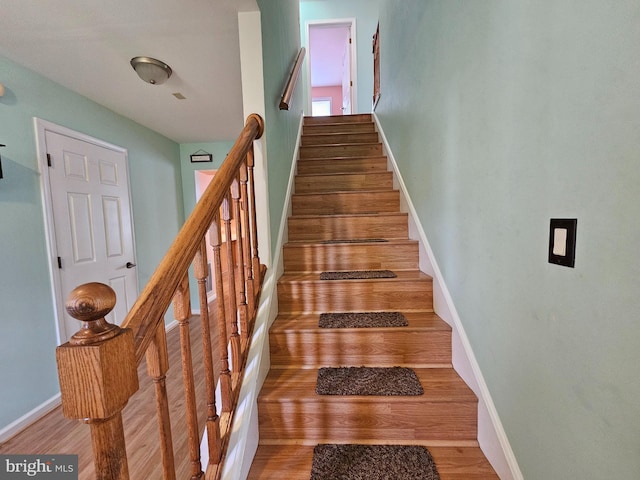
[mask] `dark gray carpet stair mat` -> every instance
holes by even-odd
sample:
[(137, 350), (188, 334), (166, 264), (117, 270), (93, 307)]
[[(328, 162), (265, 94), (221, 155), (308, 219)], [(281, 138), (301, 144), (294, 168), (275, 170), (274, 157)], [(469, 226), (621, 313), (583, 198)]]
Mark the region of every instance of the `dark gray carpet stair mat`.
[(430, 453), (424, 446), (385, 445), (321, 444), (314, 447), (311, 476), (309, 480), (440, 480), (436, 466)]
[(424, 390), (416, 374), (412, 369), (403, 367), (325, 367), (318, 370), (316, 393), (320, 395), (347, 395), (370, 396), (416, 396), (424, 394)]
[(393, 278), (398, 277), (395, 273), (389, 270), (361, 270), (363, 271), (325, 272), (320, 273), (320, 280), (345, 280), (368, 279)]
[(347, 312), (343, 313), (322, 313), (319, 318), (318, 326), (321, 328), (370, 328), (393, 327), (404, 327), (408, 326), (408, 320), (402, 313), (398, 312)]
[(383, 243), (389, 241), (385, 239), (375, 238), (366, 238), (364, 239), (340, 239), (324, 240), (319, 243), (328, 244), (351, 243)]

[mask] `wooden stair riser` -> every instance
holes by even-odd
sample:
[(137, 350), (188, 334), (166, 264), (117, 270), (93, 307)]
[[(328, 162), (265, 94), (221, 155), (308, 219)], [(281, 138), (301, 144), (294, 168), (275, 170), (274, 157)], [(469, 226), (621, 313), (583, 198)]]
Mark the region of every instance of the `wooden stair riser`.
[(317, 135), (341, 133), (372, 133), (376, 132), (375, 125), (371, 122), (358, 123), (352, 122), (350, 123), (342, 123), (310, 125), (303, 125), (303, 129), (302, 132), (303, 136), (312, 135)]
[(387, 279), (383, 280), (336, 280), (305, 282), (278, 282), (278, 302), (280, 312), (326, 312), (399, 311), (408, 309), (433, 310), (432, 281), (427, 281)]
[(400, 441), (409, 437), (415, 440), (439, 439), (444, 440), (474, 440), (477, 436), (477, 402), (428, 402), (420, 399), (398, 402), (385, 400), (390, 397), (377, 397), (375, 402), (362, 402), (341, 397), (340, 401), (325, 402), (321, 401), (309, 402), (261, 402), (259, 406), (259, 427), (261, 440), (299, 440), (332, 443), (357, 442), (358, 439), (376, 439), (381, 443), (392, 441)]
[(301, 160), (318, 158), (331, 158), (362, 157), (378, 157), (383, 155), (382, 143), (374, 143), (372, 144), (338, 145), (318, 146), (301, 146), (299, 150), (299, 157)]
[(284, 246), (283, 255), (285, 272), (297, 272), (308, 271), (312, 272), (358, 270), (409, 270), (418, 268), (418, 243), (413, 240), (401, 243), (384, 242), (349, 244), (288, 244)]
[(345, 214), (392, 213), (400, 211), (400, 196), (399, 191), (384, 191), (346, 192), (340, 192), (309, 194), (293, 194), (292, 199), (292, 215), (322, 215)]
[(408, 218), (406, 214), (381, 214), (379, 215), (356, 215), (334, 216), (293, 216), (288, 219), (288, 241), (313, 241), (373, 238), (404, 239), (408, 238)]
[(374, 172), (372, 173), (351, 173), (329, 174), (301, 175), (297, 175), (295, 179), (295, 193), (301, 193), (329, 192), (340, 191), (367, 190), (389, 190), (393, 189), (393, 176), (392, 172)]
[(373, 365), (386, 367), (416, 365), (447, 365), (451, 363), (451, 331), (440, 331), (416, 330), (408, 329), (318, 329), (318, 331), (284, 332), (270, 333), (271, 365), (293, 365), (309, 367), (352, 365)]
[(297, 173), (301, 175), (312, 174), (356, 173), (361, 172), (382, 172), (387, 171), (387, 157), (361, 157), (363, 158), (339, 159), (320, 159), (300, 161), (297, 164)]
[(349, 144), (364, 144), (377, 143), (379, 140), (377, 132), (370, 132), (368, 133), (330, 133), (307, 135), (303, 135), (301, 138), (301, 146), (324, 145)]
[(303, 121), (303, 125), (315, 125), (338, 124), (361, 123), (368, 122), (372, 122), (372, 114), (353, 114), (351, 115), (318, 116), (314, 117), (306, 116)]

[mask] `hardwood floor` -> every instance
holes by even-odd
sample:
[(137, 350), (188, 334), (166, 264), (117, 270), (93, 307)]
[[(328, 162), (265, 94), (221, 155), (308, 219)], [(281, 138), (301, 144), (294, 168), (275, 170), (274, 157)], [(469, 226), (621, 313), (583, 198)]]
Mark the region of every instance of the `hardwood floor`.
[[(79, 478), (83, 480), (96, 478), (93, 466), (89, 426), (80, 421), (65, 419), (60, 406), (0, 446), (0, 454), (77, 454), (79, 458)], [(162, 475), (158, 445), (158, 432), (154, 394), (154, 385), (146, 372), (146, 364), (143, 360), (139, 368), (140, 389), (130, 400), (123, 412), (123, 417), (130, 475), (132, 479), (161, 479)], [(177, 478), (189, 478), (189, 458), (186, 434), (182, 379), (180, 364), (180, 348), (178, 327), (167, 333), (170, 367), (167, 377), (167, 388), (169, 399)], [(190, 321), (190, 326), (194, 363), (194, 375), (198, 378), (203, 378), (202, 365), (202, 347), (200, 339), (200, 316), (193, 316)], [(205, 401), (205, 385), (201, 382), (196, 382), (196, 396), (198, 400), (198, 412), (206, 414)], [(205, 415), (198, 422), (201, 434), (204, 429)], [(215, 304), (210, 310), (215, 313)], [(214, 368), (219, 372), (219, 365)]]
[[(254, 480), (272, 479), (307, 480), (310, 476), (313, 447), (320, 443), (406, 444), (426, 446), (432, 453), (442, 480), (498, 479), (477, 444), (477, 398), (451, 367), (451, 328), (433, 312), (432, 279), (418, 270), (418, 244), (408, 238), (408, 218), (400, 209), (400, 195), (396, 190), (370, 116), (305, 118), (288, 234), (289, 241), (283, 251), (285, 272), (278, 282), (279, 314), (270, 331), (271, 369), (259, 397), (259, 448), (248, 478)], [(315, 391), (318, 368), (330, 366), (363, 366), (406, 366), (415, 371), (425, 391), (424, 395), (402, 397), (317, 395)], [(334, 312), (368, 312), (372, 311), (395, 311), (404, 313), (410, 325), (405, 327), (325, 329), (318, 326), (319, 314)], [(393, 270), (396, 278), (320, 281), (320, 271)]]

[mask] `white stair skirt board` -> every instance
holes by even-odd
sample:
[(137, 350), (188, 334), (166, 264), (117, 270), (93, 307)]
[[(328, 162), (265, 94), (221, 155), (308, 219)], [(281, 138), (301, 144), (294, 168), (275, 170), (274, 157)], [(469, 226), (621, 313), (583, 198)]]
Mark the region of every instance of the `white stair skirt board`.
[[(256, 317), (254, 330), (248, 355), (246, 368), (239, 396), (238, 406), (234, 416), (232, 429), (222, 473), (221, 480), (243, 480), (247, 478), (258, 446), (258, 426), (257, 399), (263, 383), (270, 369), (269, 329), (278, 314), (277, 291), (277, 281), (284, 271), (284, 265), (282, 256), (283, 246), (287, 241), (287, 220), (291, 213), (291, 198), (293, 191), (296, 166), (304, 116), (301, 112), (297, 141), (294, 149), (290, 174), (276, 245), (273, 265), (267, 269), (267, 273), (262, 286), (262, 291)], [(205, 431), (201, 445), (201, 456), (204, 466), (208, 461)]]
[(454, 369), (474, 392), (478, 398), (478, 440), (480, 447), (500, 478), (504, 480), (523, 480), (522, 474), (501, 422), (463, 326), (427, 238), (418, 218), (388, 142), (381, 127), (375, 111), (372, 115), (382, 142), (385, 154), (394, 173), (394, 186), (401, 191), (401, 211), (409, 214), (409, 238), (420, 241), (419, 259), (420, 269), (433, 277), (434, 303), (435, 312), (452, 327), (452, 356)]

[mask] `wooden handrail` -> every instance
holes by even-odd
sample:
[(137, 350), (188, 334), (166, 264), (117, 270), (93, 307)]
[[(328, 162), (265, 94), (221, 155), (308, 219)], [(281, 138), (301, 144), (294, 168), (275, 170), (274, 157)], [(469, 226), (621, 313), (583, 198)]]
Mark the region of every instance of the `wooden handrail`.
[(171, 303), (173, 294), (199, 247), (199, 243), (209, 228), (217, 211), (229, 189), (241, 165), (245, 160), (253, 141), (261, 137), (264, 130), (264, 122), (258, 114), (252, 114), (248, 118), (245, 126), (223, 163), (182, 228), (160, 264), (155, 271), (141, 294), (122, 324), (123, 327), (132, 329), (134, 333), (136, 358), (140, 361), (154, 336), (155, 330), (163, 320), (164, 314)]
[[(138, 388), (138, 366), (146, 355), (148, 373), (155, 385), (156, 406), (160, 437), (159, 446), (164, 480), (175, 480), (176, 474), (166, 382), (169, 367), (164, 318), (173, 301), (174, 316), (179, 323), (181, 366), (183, 381), (185, 424), (180, 433), (186, 432), (189, 449), (189, 476), (195, 480), (205, 476), (200, 458), (199, 415), (205, 418), (209, 459), (207, 478), (219, 478), (247, 355), (263, 275), (258, 254), (255, 197), (253, 181), (253, 141), (264, 133), (264, 122), (258, 114), (251, 114), (228, 155), (120, 327), (108, 323), (105, 318), (115, 305), (115, 294), (110, 287), (97, 283), (81, 285), (72, 292), (67, 301), (67, 311), (73, 317), (85, 323), (82, 329), (56, 350), (64, 416), (81, 419), (90, 425), (97, 478), (101, 480), (129, 480), (122, 411)], [(194, 378), (192, 344), (189, 324), (191, 315), (188, 269), (193, 262), (202, 322), (203, 377)], [(210, 234), (218, 312), (209, 312), (206, 289), (208, 275), (206, 233)], [(198, 384), (206, 384), (206, 412), (198, 413), (195, 388)], [(213, 370), (212, 349), (217, 349), (222, 367), (217, 379)], [(222, 271), (221, 244), (225, 244), (226, 271)], [(220, 340), (214, 345), (210, 338), (213, 329)], [(215, 386), (219, 383), (221, 399), (216, 399)], [(232, 353), (231, 363), (227, 357), (229, 347)], [(217, 411), (217, 402), (220, 406), (222, 421)]]
[(300, 72), (305, 53), (305, 49), (303, 46), (298, 53), (294, 62), (282, 95), (279, 107), (280, 110), (289, 110), (290, 103)]

